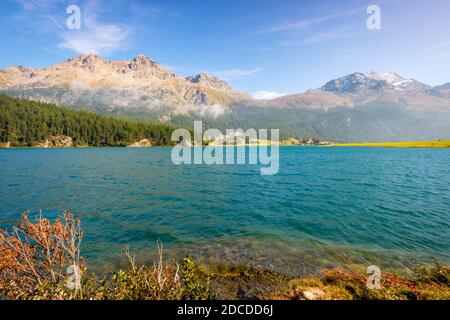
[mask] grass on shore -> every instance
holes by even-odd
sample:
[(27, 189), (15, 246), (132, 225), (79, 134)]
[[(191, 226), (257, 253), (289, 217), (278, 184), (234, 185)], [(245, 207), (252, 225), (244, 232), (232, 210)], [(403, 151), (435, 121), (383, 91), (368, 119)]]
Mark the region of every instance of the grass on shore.
[(427, 141), (405, 142), (389, 142), (367, 143), (350, 143), (334, 144), (331, 146), (344, 147), (384, 147), (407, 148), (450, 148), (450, 140), (438, 140), (436, 141)]
[(41, 216), (32, 222), (25, 214), (19, 225), (11, 231), (0, 229), (0, 299), (27, 300), (193, 300), (220, 299), (289, 299), (300, 300), (304, 299), (325, 300), (334, 299), (353, 300), (397, 300), (402, 299), (433, 300), (450, 300), (450, 267), (437, 264), (417, 267), (413, 276), (401, 276), (388, 272), (382, 272), (380, 289), (369, 289), (366, 284), (368, 275), (362, 270), (348, 270), (334, 269), (325, 271), (321, 276), (310, 278), (293, 278), (271, 271), (248, 268), (225, 266), (212, 272), (197, 265), (192, 258), (187, 257), (178, 263), (174, 260), (164, 261), (163, 256), (162, 244), (158, 243), (158, 260), (151, 266), (137, 266), (128, 248), (125, 248), (125, 255), (129, 261), (129, 270), (120, 270), (100, 279), (94, 274), (88, 274), (86, 265), (80, 254), (80, 245), (83, 234), (80, 227), (80, 221), (69, 214), (65, 214), (53, 223)]
[(367, 285), (367, 274), (361, 271), (355, 270), (348, 270), (334, 269), (325, 271), (320, 278), (303, 278), (290, 280), (284, 288), (270, 297), (272, 299), (306, 299), (314, 295), (319, 300), (450, 300), (450, 267), (437, 264), (430, 266), (420, 266), (416, 267), (412, 276), (400, 276), (391, 272), (382, 272), (380, 289), (370, 289)]

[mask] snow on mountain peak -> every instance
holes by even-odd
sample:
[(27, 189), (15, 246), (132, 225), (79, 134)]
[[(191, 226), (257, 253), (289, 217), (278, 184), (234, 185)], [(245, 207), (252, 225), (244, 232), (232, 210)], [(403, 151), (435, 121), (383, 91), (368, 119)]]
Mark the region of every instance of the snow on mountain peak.
[(383, 73), (379, 73), (372, 71), (371, 72), (363, 73), (358, 72), (336, 79), (330, 81), (321, 87), (322, 90), (337, 93), (351, 93), (369, 90), (403, 90), (424, 89), (428, 89), (428, 86), (412, 79), (406, 79), (393, 72)]

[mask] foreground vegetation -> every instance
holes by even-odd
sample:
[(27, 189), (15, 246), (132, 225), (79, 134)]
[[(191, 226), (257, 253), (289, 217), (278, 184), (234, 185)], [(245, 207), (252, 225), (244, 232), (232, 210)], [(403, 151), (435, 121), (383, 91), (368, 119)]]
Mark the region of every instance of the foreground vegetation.
[(333, 144), (333, 146), (348, 147), (385, 147), (408, 148), (450, 148), (450, 140), (439, 140), (435, 141), (427, 141), (405, 142), (390, 142), (368, 143), (357, 143), (337, 144)]
[(172, 261), (166, 262), (163, 257), (162, 243), (158, 243), (158, 259), (153, 266), (137, 266), (128, 248), (123, 249), (129, 261), (129, 270), (120, 270), (102, 278), (87, 273), (87, 267), (80, 253), (80, 246), (83, 236), (80, 221), (74, 218), (72, 214), (65, 214), (52, 223), (41, 216), (32, 221), (24, 214), (21, 222), (11, 230), (0, 231), (0, 299), (54, 299), (137, 300), (149, 299), (155, 300), (254, 299), (403, 299), (450, 299), (450, 267), (437, 264), (430, 267), (417, 267), (414, 276), (404, 277), (390, 273), (382, 273), (381, 289), (369, 289), (366, 284), (367, 275), (360, 271), (352, 271), (335, 269), (326, 271), (320, 277), (308, 278), (291, 278), (269, 271), (235, 267), (224, 267), (213, 271), (198, 266), (193, 259), (186, 257), (179, 263)]
[(149, 139), (156, 145), (169, 145), (173, 128), (165, 125), (155, 125), (138, 123), (102, 116), (89, 112), (72, 110), (54, 105), (10, 97), (0, 94), (0, 143), (10, 142), (12, 146), (35, 146), (40, 142), (54, 136), (62, 135), (71, 137), (75, 146), (121, 146), (144, 139)]

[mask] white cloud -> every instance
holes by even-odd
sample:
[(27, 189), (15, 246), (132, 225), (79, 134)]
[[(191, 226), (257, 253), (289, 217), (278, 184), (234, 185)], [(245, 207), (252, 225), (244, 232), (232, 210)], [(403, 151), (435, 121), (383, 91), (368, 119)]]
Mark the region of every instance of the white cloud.
[(337, 15), (332, 15), (328, 16), (324, 16), (312, 19), (307, 19), (299, 21), (293, 22), (284, 22), (280, 24), (261, 31), (263, 33), (272, 32), (276, 32), (293, 29), (302, 29), (308, 27), (313, 24), (325, 21), (330, 19), (336, 16)]
[(226, 110), (226, 108), (221, 105), (217, 104), (213, 104), (215, 105), (208, 105), (200, 106), (200, 110), (196, 111), (202, 116), (205, 117), (211, 117), (215, 119), (216, 118), (224, 114)]
[(219, 70), (213, 71), (205, 71), (206, 73), (214, 75), (224, 80), (231, 80), (244, 78), (252, 76), (261, 71), (262, 71), (262, 68), (244, 69), (240, 69), (236, 68), (238, 69)]
[(244, 69), (240, 68), (217, 70), (205, 70), (200, 67), (196, 66), (188, 66), (190, 67), (184, 66), (174, 65), (162, 63), (165, 67), (174, 72), (182, 74), (186, 76), (189, 76), (201, 73), (205, 73), (219, 78), (226, 81), (240, 79), (250, 77), (258, 73), (264, 69), (262, 68), (258, 68)]
[[(109, 12), (118, 8), (109, 2), (94, 0), (77, 1), (81, 11), (81, 30), (69, 30), (66, 26), (66, 20), (69, 16), (65, 11), (70, 2), (63, 0), (11, 0), (22, 5), (22, 10), (13, 17), (18, 22), (17, 27), (21, 29), (23, 33), (34, 32), (39, 35), (45, 33), (53, 34), (61, 39), (57, 42), (57, 47), (74, 51), (79, 54), (91, 53), (101, 55), (109, 55), (121, 49), (128, 49), (130, 36), (133, 31), (133, 27), (110, 22), (103, 21), (98, 17), (107, 17)], [(150, 9), (145, 10), (140, 8), (141, 14), (150, 14)]]
[(81, 30), (73, 31), (75, 30), (69, 30), (62, 33), (63, 41), (57, 45), (61, 48), (69, 49), (81, 54), (89, 53), (101, 55), (107, 55), (127, 46), (127, 39), (129, 35), (129, 32), (127, 28), (112, 24), (104, 24), (100, 23), (95, 20), (90, 21), (86, 19)]
[(450, 47), (450, 40), (448, 40), (435, 45), (419, 53), (422, 55), (428, 54), (433, 52), (438, 51), (447, 47)]
[(23, 8), (24, 10), (28, 11), (32, 11), (37, 9), (42, 10), (46, 10), (46, 8), (52, 7), (56, 5), (64, 3), (64, 1), (62, 0), (13, 0), (13, 2), (19, 3)]
[(321, 32), (314, 34), (310, 37), (304, 40), (303, 43), (306, 44), (311, 44), (324, 42), (351, 38), (354, 36), (352, 34), (342, 30), (330, 30), (332, 31), (325, 32)]
[(70, 89), (73, 90), (82, 90), (86, 88), (88, 88), (87, 87), (86, 83), (82, 80), (72, 80), (70, 84)]
[(72, 50), (80, 54), (85, 54), (89, 53), (101, 55), (109, 55), (120, 49), (127, 47), (127, 39), (129, 38), (130, 28), (116, 24), (100, 22), (97, 15), (108, 9), (104, 7), (104, 4), (95, 0), (91, 0), (86, 2), (81, 8), (82, 17), (80, 30), (65, 30), (61, 35), (63, 41), (57, 45), (58, 47)]
[(256, 99), (265, 100), (269, 100), (278, 98), (286, 95), (287, 94), (277, 92), (275, 91), (259, 91), (251, 95)]
[(212, 104), (214, 105), (184, 105), (172, 110), (172, 114), (175, 115), (185, 115), (191, 113), (197, 115), (201, 117), (207, 117), (214, 118), (214, 119), (221, 116), (226, 113), (227, 109), (227, 108), (221, 105), (217, 104)]
[(308, 45), (316, 44), (320, 43), (333, 41), (352, 38), (356, 36), (350, 28), (346, 27), (344, 28), (334, 29), (326, 31), (320, 32), (315, 33), (310, 36), (306, 38), (301, 40), (287, 41), (280, 43), (281, 46), (286, 47), (290, 47)]
[(259, 33), (277, 32), (295, 29), (303, 29), (315, 24), (327, 21), (336, 18), (348, 15), (353, 14), (362, 10), (362, 8), (354, 9), (333, 14), (320, 16), (321, 17), (310, 18), (298, 21), (290, 22), (284, 22), (269, 28), (260, 31)]

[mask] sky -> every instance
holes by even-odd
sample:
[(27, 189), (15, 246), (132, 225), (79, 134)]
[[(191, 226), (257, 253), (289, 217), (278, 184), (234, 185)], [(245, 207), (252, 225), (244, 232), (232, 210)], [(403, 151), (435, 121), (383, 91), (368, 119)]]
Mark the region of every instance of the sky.
[[(180, 75), (186, 76), (204, 72), (212, 74), (227, 81), (235, 88), (261, 98), (269, 98), (296, 93), (319, 87), (329, 80), (355, 72), (395, 72), (406, 78), (413, 78), (433, 86), (450, 82), (450, 0), (425, 1), (421, 0), (324, 0), (320, 1), (294, 0), (145, 0), (104, 0), (1, 0), (0, 5), (0, 69), (15, 65), (31, 67), (45, 67), (84, 53), (95, 53), (109, 60), (130, 60), (140, 53), (148, 56)], [(373, 18), (373, 11), (367, 12), (370, 5), (376, 5), (380, 10), (380, 28), (368, 29), (367, 20)], [(68, 28), (67, 20), (75, 17), (68, 7), (75, 5), (80, 9), (80, 29)]]

